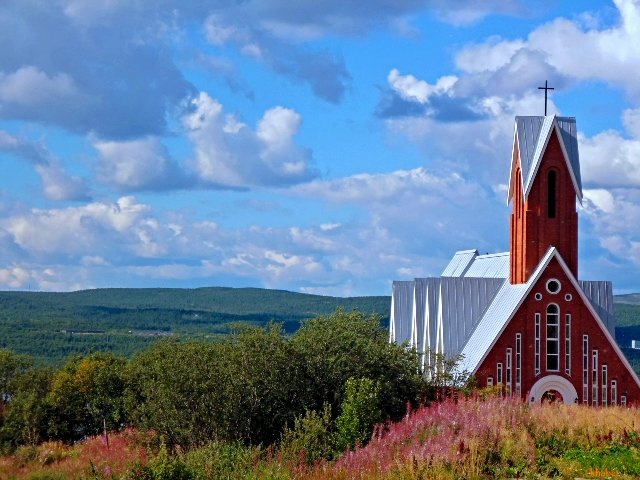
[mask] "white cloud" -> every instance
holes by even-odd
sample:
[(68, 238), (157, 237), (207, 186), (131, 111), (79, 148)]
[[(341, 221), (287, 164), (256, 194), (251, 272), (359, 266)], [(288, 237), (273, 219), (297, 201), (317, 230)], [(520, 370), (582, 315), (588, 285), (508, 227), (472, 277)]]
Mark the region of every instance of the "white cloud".
[(392, 69), (389, 74), (387, 80), (393, 90), (400, 94), (403, 98), (417, 101), (420, 103), (428, 103), (429, 99), (432, 95), (445, 94), (449, 94), (457, 81), (457, 77), (453, 76), (445, 76), (438, 79), (435, 85), (432, 85), (423, 80), (419, 80), (412, 75), (401, 75), (397, 69)]
[(79, 95), (71, 77), (64, 72), (49, 76), (34, 66), (30, 65), (19, 68), (16, 72), (6, 73), (0, 72), (0, 102), (7, 104), (17, 104), (27, 106), (60, 105), (64, 102), (73, 102), (79, 100), (73, 97)]
[(178, 164), (171, 159), (166, 149), (157, 137), (146, 137), (141, 139), (126, 141), (95, 141), (93, 145), (100, 155), (99, 176), (102, 181), (122, 191), (161, 190), (172, 188), (178, 188), (187, 184), (187, 179)]
[(229, 187), (245, 187), (265, 185), (285, 185), (306, 181), (317, 175), (311, 167), (311, 154), (309, 150), (296, 145), (293, 140), (299, 128), (301, 121), (301, 116), (292, 110), (281, 107), (276, 107), (265, 112), (255, 131), (240, 121), (233, 115), (225, 115), (221, 104), (202, 91), (199, 96), (193, 100), (194, 111), (183, 118), (188, 134), (194, 145), (195, 157), (195, 170), (203, 181), (210, 184)]
[(37, 144), (16, 137), (6, 132), (0, 130), (0, 150), (14, 154), (30, 162), (35, 168), (43, 183), (43, 194), (50, 200), (86, 200), (89, 196), (89, 190), (82, 178), (68, 174), (59, 160), (49, 152), (44, 144)]
[(77, 256), (91, 255), (96, 249), (101, 251), (110, 249), (109, 240), (114, 240), (114, 234), (124, 234), (150, 207), (137, 203), (133, 197), (123, 197), (113, 204), (95, 202), (79, 207), (45, 210), (33, 209), (27, 214), (19, 214), (1, 219), (0, 225), (12, 238), (15, 243), (32, 254), (49, 254)]
[[(640, 88), (634, 77), (628, 73), (640, 68), (640, 51), (636, 47), (640, 41), (640, 4), (635, 0), (614, 0), (620, 15), (619, 23), (611, 28), (599, 28), (596, 24), (559, 18), (535, 29), (529, 34), (527, 39), (505, 40), (492, 36), (485, 42), (465, 47), (456, 56), (457, 67), (469, 75), (468, 81), (496, 86), (494, 80), (498, 80), (508, 72), (513, 73), (508, 78), (520, 84), (520, 79), (513, 70), (526, 73), (531, 69), (531, 59), (537, 59), (539, 74), (546, 68), (547, 76), (538, 78), (549, 78), (551, 73), (561, 85), (567, 81), (602, 80), (625, 89), (629, 93), (636, 95), (640, 93)], [(516, 65), (521, 58), (528, 58), (528, 69), (522, 69)]]

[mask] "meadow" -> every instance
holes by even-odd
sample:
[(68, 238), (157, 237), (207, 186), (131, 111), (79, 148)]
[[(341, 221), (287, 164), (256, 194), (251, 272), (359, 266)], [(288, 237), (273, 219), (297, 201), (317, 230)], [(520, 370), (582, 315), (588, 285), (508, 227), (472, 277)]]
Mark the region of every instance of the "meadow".
[(0, 479), (60, 480), (71, 479), (265, 479), (336, 480), (359, 479), (365, 480), (402, 479), (579, 478), (604, 478), (631, 479), (640, 477), (640, 410), (617, 407), (594, 408), (577, 405), (548, 404), (530, 407), (520, 401), (500, 397), (488, 392), (471, 397), (434, 403), (410, 412), (399, 422), (376, 426), (371, 441), (366, 445), (348, 451), (331, 460), (308, 462), (303, 449), (292, 450), (285, 440), (266, 448), (226, 442), (212, 442), (192, 450), (171, 454), (154, 433), (129, 430), (110, 435), (108, 445), (104, 436), (96, 436), (71, 446), (53, 442), (34, 447), (22, 447), (13, 456), (0, 459)]

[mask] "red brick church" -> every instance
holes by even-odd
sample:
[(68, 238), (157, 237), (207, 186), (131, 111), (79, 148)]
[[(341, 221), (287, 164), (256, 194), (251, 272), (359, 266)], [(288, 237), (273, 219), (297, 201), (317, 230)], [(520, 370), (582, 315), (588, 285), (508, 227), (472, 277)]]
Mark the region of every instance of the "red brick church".
[[(611, 281), (578, 281), (578, 221), (575, 200), (582, 201), (582, 191), (575, 118), (553, 116), (516, 116), (511, 164), (508, 199), (512, 206), (510, 221), (510, 252), (480, 256), (477, 250), (458, 251), (440, 276), (393, 282), (390, 339), (399, 343), (406, 342), (421, 353), (434, 352), (452, 356), (463, 354), (462, 367), (473, 374), (481, 387), (501, 385), (505, 395), (514, 395), (533, 403), (549, 398), (560, 399), (566, 403), (582, 403), (596, 406), (640, 404), (640, 381), (616, 343)], [(430, 355), (423, 355), (425, 366), (429, 366)]]

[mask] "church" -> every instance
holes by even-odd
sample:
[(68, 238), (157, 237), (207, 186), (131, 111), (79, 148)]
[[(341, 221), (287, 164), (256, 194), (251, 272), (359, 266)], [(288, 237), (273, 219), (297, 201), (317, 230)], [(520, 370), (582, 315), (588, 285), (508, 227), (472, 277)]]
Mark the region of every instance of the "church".
[(544, 116), (516, 116), (507, 200), (512, 206), (510, 217), (510, 252), (482, 255), (476, 250), (457, 251), (440, 276), (393, 282), (389, 340), (399, 343), (405, 342), (422, 354), (424, 368), (430, 367), (433, 352), (450, 357), (461, 355), (461, 367), (472, 374), (480, 387), (499, 386), (505, 396), (516, 396), (531, 403), (539, 403), (545, 399), (596, 406), (640, 404), (640, 380), (616, 343), (612, 285), (609, 281), (578, 280), (578, 226), (577, 201), (583, 201), (575, 117)]

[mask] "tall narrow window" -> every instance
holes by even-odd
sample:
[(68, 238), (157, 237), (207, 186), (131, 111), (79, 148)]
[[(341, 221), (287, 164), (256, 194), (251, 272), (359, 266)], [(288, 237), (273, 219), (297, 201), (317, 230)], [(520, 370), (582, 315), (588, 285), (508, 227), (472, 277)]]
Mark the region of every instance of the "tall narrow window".
[(571, 314), (566, 314), (565, 317), (565, 371), (566, 375), (571, 376)]
[(506, 392), (507, 396), (510, 396), (512, 392), (512, 349), (507, 347), (506, 352), (506, 372), (505, 370)]
[(588, 404), (588, 400), (589, 384), (588, 380), (589, 366), (589, 342), (588, 335), (583, 335), (583, 403)]
[(496, 368), (496, 381), (498, 385), (502, 385), (503, 381), (503, 364), (500, 362), (498, 362)]
[(557, 175), (555, 170), (550, 170), (548, 173), (548, 197), (547, 201), (548, 209), (548, 218), (556, 218), (556, 191)]
[(611, 380), (611, 403), (614, 407), (617, 403), (617, 381), (615, 380)]
[(602, 373), (601, 371), (602, 379), (602, 385), (601, 398), (602, 406), (607, 406), (608, 401), (607, 397), (608, 379), (608, 368), (606, 364), (603, 364), (601, 368), (602, 368)]
[(598, 403), (598, 349), (593, 349), (592, 352), (592, 405), (597, 407)]
[(546, 323), (546, 369), (549, 371), (559, 371), (559, 307), (555, 304), (549, 304), (547, 308)]
[(516, 395), (521, 396), (521, 384), (522, 352), (522, 334), (517, 332), (516, 337), (516, 352), (515, 379), (515, 383)]
[(535, 374), (536, 376), (540, 374), (541, 367), (540, 362), (540, 350), (541, 344), (540, 346), (541, 324), (541, 317), (540, 313), (535, 313)]

